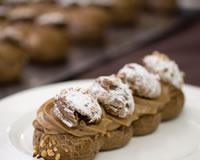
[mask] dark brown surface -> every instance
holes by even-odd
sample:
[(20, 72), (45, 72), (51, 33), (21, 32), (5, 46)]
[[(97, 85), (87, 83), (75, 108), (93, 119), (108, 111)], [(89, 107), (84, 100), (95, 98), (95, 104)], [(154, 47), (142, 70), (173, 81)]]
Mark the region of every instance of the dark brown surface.
[(188, 28), (181, 31), (181, 32), (174, 34), (174, 35), (160, 41), (152, 44), (144, 48), (121, 57), (115, 60), (111, 61), (109, 61), (98, 67), (92, 69), (86, 73), (83, 74), (75, 78), (78, 78), (83, 79), (88, 78), (93, 78), (102, 75), (108, 75), (118, 71), (124, 64), (132, 62), (141, 62), (142, 57), (146, 54), (156, 50), (166, 53), (172, 58), (176, 60), (180, 67), (186, 74), (186, 83), (192, 84), (195, 85), (200, 86), (200, 22), (198, 21)]

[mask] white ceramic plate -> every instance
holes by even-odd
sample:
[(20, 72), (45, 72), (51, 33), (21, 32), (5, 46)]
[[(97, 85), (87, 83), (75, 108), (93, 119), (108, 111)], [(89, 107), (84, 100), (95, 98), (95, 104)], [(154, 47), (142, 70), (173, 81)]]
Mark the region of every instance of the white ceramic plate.
[[(162, 123), (156, 132), (147, 136), (136, 138), (134, 137), (127, 146), (121, 149), (113, 151), (99, 153), (96, 160), (136, 160), (199, 160), (200, 158), (200, 89), (192, 86), (186, 85), (184, 89), (186, 100), (185, 108), (180, 117), (173, 121)], [(85, 81), (77, 81), (50, 85), (25, 91), (6, 98), (0, 101), (0, 152), (1, 160), (32, 160), (32, 133), (33, 131), (32, 122), (35, 116), (36, 111), (44, 101), (55, 95), (57, 93), (63, 88), (73, 86), (88, 87), (92, 82), (90, 79)]]

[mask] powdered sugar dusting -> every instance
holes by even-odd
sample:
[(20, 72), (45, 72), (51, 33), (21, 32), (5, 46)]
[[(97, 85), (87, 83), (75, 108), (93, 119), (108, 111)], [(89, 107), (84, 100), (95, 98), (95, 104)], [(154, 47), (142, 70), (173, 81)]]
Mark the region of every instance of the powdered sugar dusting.
[(37, 13), (34, 9), (27, 7), (29, 8), (21, 7), (23, 8), (18, 8), (15, 10), (16, 9), (12, 10), (10, 11), (12, 12), (8, 12), (8, 18), (12, 20), (20, 20), (29, 19), (33, 19), (37, 14)]
[(98, 103), (96, 99), (90, 94), (86, 91), (82, 89), (78, 89), (70, 88), (69, 89), (65, 89), (60, 92), (55, 98), (55, 104), (53, 112), (54, 112), (55, 116), (59, 119), (66, 125), (69, 127), (73, 127), (77, 126), (80, 119), (84, 117), (83, 121), (84, 120), (88, 123), (92, 123), (96, 122), (100, 120), (102, 116), (102, 112), (101, 108)]
[(39, 24), (44, 25), (53, 24), (51, 25), (65, 24), (65, 18), (63, 14), (59, 12), (49, 12), (51, 13), (47, 13), (43, 14), (36, 19), (36, 22)]
[(95, 95), (100, 103), (104, 107), (107, 112), (115, 116), (117, 116), (121, 118), (124, 118), (130, 115), (134, 112), (135, 106), (134, 100), (132, 94), (132, 92), (127, 85), (123, 83), (120, 79), (113, 75), (111, 76), (104, 76), (97, 78), (93, 85), (90, 88), (91, 92)]
[(118, 73), (118, 75), (124, 82), (128, 84), (131, 89), (133, 90), (133, 94), (144, 97), (151, 98), (155, 98), (160, 96), (161, 92), (161, 88), (160, 83), (158, 77), (153, 74), (149, 73), (144, 67), (138, 64), (134, 63), (129, 63), (131, 64), (126, 64)]
[(70, 5), (76, 4), (81, 6), (96, 5), (104, 6), (108, 6), (112, 5), (114, 1), (112, 0), (58, 0), (58, 2), (59, 4), (67, 6)]
[(149, 55), (144, 58), (143, 61), (148, 70), (154, 73), (159, 75), (161, 79), (162, 80), (169, 83), (173, 85), (177, 88), (181, 89), (182, 86), (184, 82), (183, 75), (183, 74), (180, 70), (178, 66), (174, 61), (170, 59), (165, 55), (158, 52), (155, 52), (151, 55)]
[(22, 32), (21, 32), (17, 29), (15, 27), (9, 26), (8, 27), (2, 28), (1, 27), (0, 34), (0, 38), (1, 40), (8, 39), (14, 40), (18, 42), (19, 41), (23, 38), (23, 36)]

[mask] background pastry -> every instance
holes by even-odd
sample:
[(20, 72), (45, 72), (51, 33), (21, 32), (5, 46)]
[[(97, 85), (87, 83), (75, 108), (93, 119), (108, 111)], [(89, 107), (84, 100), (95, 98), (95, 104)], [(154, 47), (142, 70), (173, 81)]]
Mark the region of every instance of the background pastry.
[(163, 13), (170, 13), (174, 12), (177, 7), (176, 0), (147, 0), (146, 3), (147, 3), (147, 7), (152, 10), (156, 12)]
[(71, 41), (75, 43), (82, 44), (98, 44), (103, 42), (104, 41), (106, 28), (108, 27), (109, 23), (109, 15), (102, 9), (94, 7), (72, 7), (65, 11), (68, 19), (68, 30), (67, 32)]
[[(122, 80), (122, 81), (129, 85), (130, 89), (133, 91), (133, 95), (136, 103), (135, 112), (139, 115), (139, 119), (133, 123), (134, 136), (138, 136), (145, 135), (151, 133), (156, 130), (160, 122), (161, 118), (159, 111), (159, 105), (160, 104), (156, 103), (156, 98), (160, 97), (161, 91), (160, 82), (156, 76), (148, 72), (145, 68), (138, 64), (133, 63), (125, 65), (118, 73), (118, 78), (119, 76)], [(149, 103), (152, 101), (155, 101), (155, 103)], [(150, 98), (151, 100), (150, 102), (149, 100)]]
[(65, 15), (66, 21), (68, 25), (68, 32), (67, 32), (69, 36), (71, 41), (76, 44), (100, 44), (104, 41), (105, 31), (109, 25), (110, 19), (110, 15), (102, 8), (97, 6), (96, 3), (98, 1), (90, 1), (84, 0), (80, 1), (62, 0), (56, 0), (57, 3), (64, 12), (61, 13)]
[(10, 7), (4, 6), (0, 6), (0, 24), (5, 21), (7, 12), (9, 8)]
[(34, 136), (33, 141), (34, 149), (34, 156), (39, 158), (41, 157), (47, 160), (53, 160), (51, 159), (60, 160), (73, 160), (77, 159), (86, 160), (92, 160), (102, 145), (102, 138), (100, 138), (101, 134), (105, 133), (106, 126), (107, 122), (103, 120), (103, 114), (101, 108), (94, 97), (86, 91), (79, 89), (70, 88), (61, 91), (55, 98), (48, 101), (39, 108), (37, 115), (37, 117), (33, 124), (35, 128)]
[(172, 119), (178, 116), (182, 110), (184, 105), (184, 95), (182, 90), (182, 86), (184, 82), (183, 74), (180, 70), (178, 66), (175, 62), (165, 55), (161, 53), (157, 52), (152, 53), (154, 54), (145, 57), (143, 61), (148, 70), (155, 74), (159, 75), (159, 76), (161, 80), (162, 90), (162, 94), (169, 98), (162, 107), (161, 110), (162, 116), (162, 120), (164, 121)]
[(133, 132), (131, 124), (133, 121), (137, 119), (137, 117), (134, 113), (134, 108), (135, 106), (131, 91), (126, 84), (122, 83), (122, 81), (118, 78), (116, 76), (112, 75), (113, 76), (106, 76), (97, 78), (93, 85), (92, 85), (90, 89), (93, 94), (97, 97), (98, 101), (103, 109), (105, 110), (107, 118), (111, 120), (113, 122), (108, 126), (108, 130), (106, 134), (103, 138), (104, 144), (101, 149), (102, 150), (110, 150), (123, 147), (125, 145), (126, 145), (131, 138), (133, 134)]
[(24, 45), (27, 50), (29, 55), (31, 59), (32, 60), (36, 62), (51, 63), (57, 62), (65, 60), (65, 57), (68, 50), (68, 40), (65, 34), (61, 31), (52, 27), (46, 26), (38, 26), (36, 25), (32, 27), (32, 28), (29, 32), (24, 42)]
[(8, 40), (2, 40), (1, 38), (0, 43), (0, 83), (4, 83), (18, 80), (21, 77), (26, 60), (26, 58), (25, 51), (15, 42)]
[(60, 4), (66, 5), (68, 6), (74, 4), (81, 7), (94, 7), (99, 9), (103, 9), (105, 11), (110, 15), (112, 22), (116, 25), (129, 25), (134, 23), (137, 16), (136, 15), (138, 7), (138, 2), (135, 0), (98, 0), (92, 1), (94, 0), (88, 1), (89, 0), (75, 1), (59, 0), (57, 1), (61, 3)]
[[(45, 12), (45, 8), (41, 8), (44, 4), (40, 6), (39, 4), (30, 4), (32, 5), (28, 5), (16, 6), (15, 8), (11, 9), (8, 15), (9, 25), (17, 32), (22, 36), (16, 38), (20, 38), (20, 42), (24, 47), (26, 49), (27, 53), (32, 61), (36, 62), (49, 63), (53, 63), (65, 60), (65, 57), (69, 47), (68, 48), (69, 44), (67, 37), (65, 33), (60, 27), (56, 26), (56, 25), (61, 22), (56, 21), (54, 17), (52, 17), (50, 22), (48, 18), (44, 19), (46, 18), (41, 19), (41, 14)], [(51, 5), (50, 8), (52, 8)]]
[(137, 4), (136, 0), (111, 0), (111, 4), (109, 9), (108, 10), (111, 15), (112, 19), (114, 24), (119, 25), (129, 25), (134, 24), (137, 17), (138, 8), (138, 4)]
[(41, 13), (42, 13), (42, 5), (36, 4), (20, 4), (22, 5), (11, 6), (7, 11), (6, 16), (7, 20), (12, 21), (31, 21), (35, 18)]

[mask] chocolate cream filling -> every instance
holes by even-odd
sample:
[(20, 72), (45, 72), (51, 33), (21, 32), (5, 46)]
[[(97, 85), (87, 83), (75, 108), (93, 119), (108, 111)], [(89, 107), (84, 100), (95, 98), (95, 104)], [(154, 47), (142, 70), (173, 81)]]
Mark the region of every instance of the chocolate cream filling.
[(163, 107), (165, 107), (165, 103), (166, 105), (172, 99), (170, 98), (179, 94), (180, 90), (167, 83), (161, 81), (161, 86), (162, 90), (161, 94), (158, 98), (154, 99), (151, 99), (135, 96), (134, 97), (136, 105), (135, 110), (136, 108), (136, 112), (139, 116), (146, 115), (151, 115), (155, 114), (160, 111), (162, 111)]
[(53, 114), (54, 100), (55, 99), (51, 99), (49, 100), (41, 106), (37, 113), (37, 117), (35, 121), (33, 122), (33, 126), (37, 129), (42, 131), (47, 134), (66, 134), (66, 133), (79, 137), (96, 135), (97, 134), (105, 134), (107, 130), (109, 124), (111, 124), (111, 121), (107, 118), (106, 117), (104, 112), (103, 115), (103, 116), (100, 122), (93, 124), (88, 124), (83, 120), (80, 121), (78, 126), (74, 127), (68, 127), (64, 124)]
[(54, 99), (50, 99), (50, 100), (43, 104), (38, 111), (36, 120), (34, 120), (33, 125), (35, 128), (47, 134), (66, 134), (66, 133), (79, 137), (96, 135), (97, 134), (106, 134), (107, 131), (111, 131), (116, 129), (120, 127), (121, 126), (130, 126), (132, 122), (138, 119), (138, 115), (135, 113), (125, 118), (119, 118), (108, 114), (103, 111), (103, 116), (102, 120), (98, 123), (87, 125), (82, 119), (80, 122), (78, 126), (76, 127), (70, 128), (63, 124), (53, 113)]

